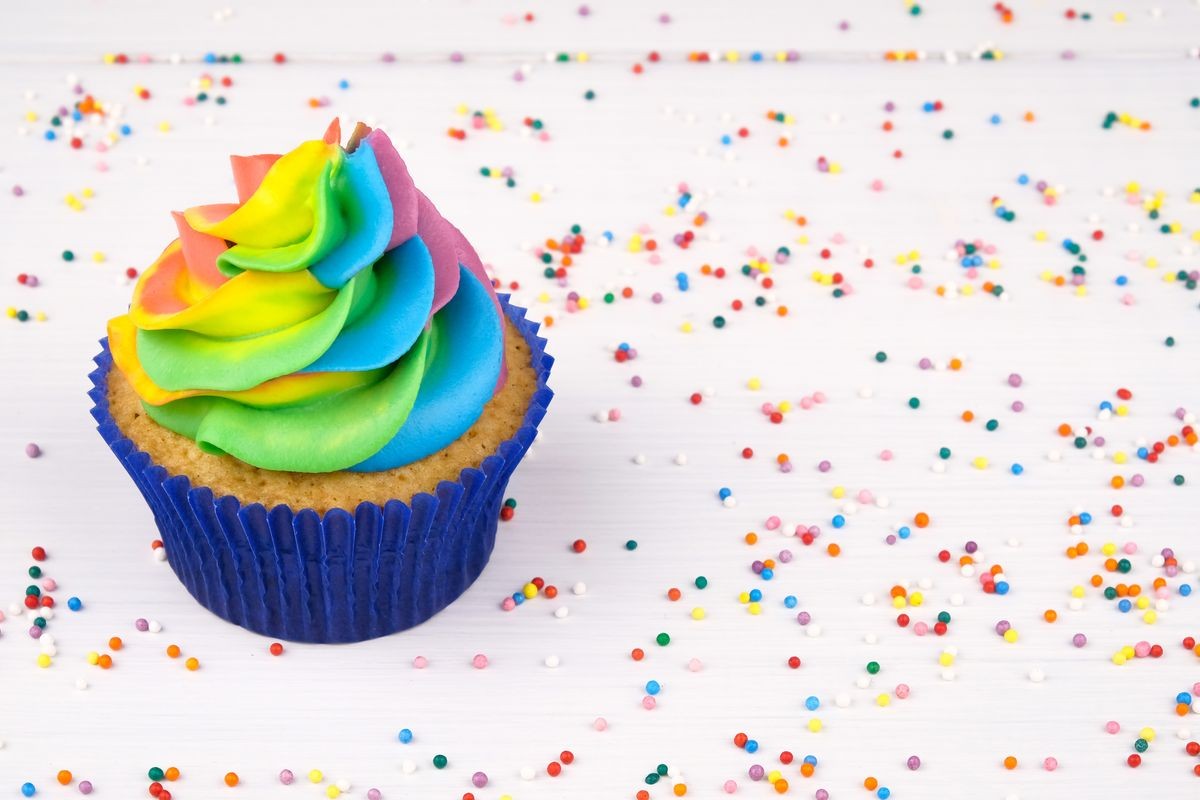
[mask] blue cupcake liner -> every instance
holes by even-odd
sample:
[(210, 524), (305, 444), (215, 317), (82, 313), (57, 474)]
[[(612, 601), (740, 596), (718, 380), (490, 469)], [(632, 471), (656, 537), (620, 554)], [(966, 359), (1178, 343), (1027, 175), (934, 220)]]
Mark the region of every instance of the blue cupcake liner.
[(101, 434), (150, 506), (171, 566), (186, 588), (202, 605), (225, 620), (272, 638), (303, 642), (350, 643), (387, 635), (421, 624), (460, 596), (482, 572), (493, 550), (500, 508), (509, 477), (532, 443), (553, 393), (546, 385), (554, 359), (545, 353), (546, 340), (537, 336), (538, 324), (525, 319), (525, 309), (510, 304), (508, 295), (501, 294), (501, 307), (530, 347), (538, 382), (520, 429), (477, 467), (463, 469), (457, 482), (441, 481), (433, 494), (419, 493), (406, 502), (394, 498), (382, 506), (364, 501), (352, 511), (332, 508), (322, 515), (309, 507), (298, 511), (286, 506), (243, 505), (235, 496), (217, 496), (209, 487), (194, 486), (186, 475), (172, 475), (121, 433), (109, 411), (107, 384), (113, 361), (105, 338), (91, 374), (92, 413)]

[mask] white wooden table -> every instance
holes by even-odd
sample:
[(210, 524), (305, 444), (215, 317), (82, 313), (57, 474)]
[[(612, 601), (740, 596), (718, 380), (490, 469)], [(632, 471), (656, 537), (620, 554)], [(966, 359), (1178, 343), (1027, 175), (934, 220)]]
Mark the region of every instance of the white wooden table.
[[(731, 778), (745, 797), (774, 794), (746, 777), (751, 763), (782, 769), (796, 797), (863, 798), (868, 774), (901, 798), (1195, 797), (1200, 785), (1183, 745), (1200, 727), (1174, 713), (1174, 696), (1200, 680), (1200, 661), (1179, 643), (1200, 631), (1194, 573), (1170, 579), (1169, 608), (1150, 626), (1088, 589), (1080, 610), (1069, 609), (1070, 589), (1102, 570), (1101, 544), (1136, 542), (1129, 581), (1150, 586), (1153, 554), (1172, 546), (1181, 561), (1199, 558), (1196, 452), (1178, 446), (1150, 465), (1131, 453), (1180, 429), (1175, 408), (1200, 409), (1198, 295), (1163, 275), (1195, 268), (1197, 157), (1200, 13), (1195, 3), (1090, 3), (1091, 21), (1065, 19), (1066, 3), (1012, 1), (1016, 19), (1005, 25), (990, 3), (927, 2), (917, 18), (898, 0), (846, 3), (592, 2), (585, 18), (574, 3), (351, 3), (312, 12), (278, 0), (225, 8), (99, 0), (71, 5), (14, 4), (0, 33), (0, 305), (46, 313), (47, 322), (0, 320), (0, 509), (0, 610), (21, 598), (33, 545), (50, 551), (44, 569), (60, 583), (53, 666), (39, 670), (26, 619), (0, 622), (0, 798), (33, 781), (41, 798), (74, 796), (53, 779), (61, 768), (93, 783), (96, 797), (141, 798), (149, 766), (179, 766), (175, 798), (325, 796), (302, 777), (312, 768), (391, 798), (631, 798), (642, 787), (661, 799), (683, 782), (690, 797), (716, 797)], [(168, 211), (233, 196), (226, 155), (280, 150), (319, 135), (333, 114), (386, 126), (419, 184), (537, 316), (550, 316), (556, 397), (539, 443), (510, 486), (520, 505), (483, 576), (461, 600), (420, 629), (352, 647), (292, 646), (273, 659), (264, 640), (204, 612), (152, 552), (153, 521), (87, 416), (86, 376), (107, 318), (123, 311), (131, 290), (124, 268), (147, 266), (172, 234)], [(73, 103), (76, 82), (100, 102), (120, 105), (133, 133), (104, 153), (42, 138), (56, 107)], [(544, 278), (530, 247), (580, 224), (589, 240), (564, 288)], [(899, 629), (887, 598), (894, 583), (924, 583), (926, 600), (913, 621), (953, 614), (946, 638)], [(974, 539), (985, 564), (1002, 563), (1012, 592), (995, 597), (935, 557)], [(994, 243), (1000, 267), (972, 281), (945, 254), (959, 238)], [(665, 216), (682, 181), (710, 218), (687, 251), (670, 243), (694, 215)], [(1040, 279), (1072, 268), (1062, 239), (1080, 241), (1089, 256), (1086, 297)], [(740, 265), (788, 246), (764, 309)], [(1162, 220), (1183, 230), (1166, 236), (1124, 194), (1129, 181), (1165, 194)], [(889, 498), (889, 508), (864, 505), (835, 532), (835, 486)], [(499, 601), (537, 574), (563, 590), (504, 614)], [(202, 74), (233, 77), (226, 104), (184, 105)], [(758, 407), (819, 392), (829, 400), (772, 426)], [(1099, 459), (1056, 435), (1059, 424), (1090, 425), (1108, 441)], [(764, 527), (770, 515), (825, 531), (813, 548)], [(1163, 645), (1165, 656), (1114, 666), (1113, 652), (1142, 640)], [(455, 108), (494, 109), (505, 131), (474, 131)], [(113, 635), (127, 643), (108, 672), (85, 663)], [(1119, 386), (1134, 391), (1128, 417), (1096, 418)], [(809, 275), (837, 270), (855, 290), (839, 300)], [(751, 562), (793, 550), (770, 583), (753, 575)], [(1144, 726), (1158, 733), (1138, 770), (1124, 764)], [(883, 538), (923, 510), (933, 522), (892, 546)], [(1151, 121), (1152, 131), (1100, 126), (1109, 110)], [(660, 264), (628, 248), (638, 231), (659, 242)], [(732, 51), (738, 63), (688, 63), (688, 51)], [(194, 674), (162, 654), (170, 642), (203, 662)], [(479, 176), (481, 166), (514, 168), (516, 189)], [(895, 257), (916, 250), (923, 272), (919, 290)], [(1095, 516), (1084, 537), (1070, 535), (1066, 519), (1081, 509)], [(544, 120), (548, 143), (521, 135), (525, 116)], [(885, 63), (887, 50), (923, 50), (922, 63)], [(151, 55), (151, 64), (104, 65), (104, 54)], [(558, 779), (544, 773), (563, 748), (577, 756)], [(762, 589), (762, 615), (749, 615), (737, 594)], [(956, 646), (955, 681), (944, 681), (938, 655)], [(611, 349), (624, 340), (639, 350), (637, 361), (616, 364)], [(874, 698), (904, 682), (912, 694), (880, 708)], [(1110, 477), (1144, 474), (1143, 488), (1110, 489)], [(762, 743), (753, 757), (730, 743), (740, 730)], [(243, 55), (248, 64), (201, 64), (204, 53)], [(656, 710), (641, 707), (649, 679), (663, 684)], [(1063, 192), (1052, 207), (1031, 184), (1042, 179)], [(566, 314), (567, 291), (591, 299), (588, 310)], [(661, 762), (674, 774), (651, 788), (642, 779)], [(1004, 618), (1022, 634), (1009, 645), (993, 629)], [(1018, 213), (1011, 224), (993, 215), (993, 196)], [(636, 296), (605, 305), (602, 294), (627, 285)], [(1083, 538), (1092, 552), (1071, 562), (1063, 550)], [(161, 634), (135, 632), (136, 617), (161, 621)], [(938, 296), (949, 283), (978, 288), (971, 296)], [(1003, 300), (977, 290), (984, 278), (1004, 285)], [(804, 754), (820, 759), (814, 778), (798, 774)], [(728, 269), (723, 281), (699, 274), (703, 263)], [(597, 425), (593, 415), (616, 407), (621, 421)], [(988, 46), (1004, 55), (998, 63), (970, 57)], [(922, 356), (963, 369), (918, 369)], [(792, 125), (766, 121), (768, 109), (792, 114)], [(776, 64), (774, 53), (792, 48), (802, 60)], [(733, 489), (734, 509), (716, 499), (719, 487)], [(275, 776), (286, 767), (300, 778), (287, 788)], [(860, 687), (872, 659), (883, 669)], [(1122, 503), (1128, 528), (1108, 513)], [(822, 155), (842, 172), (818, 171)]]

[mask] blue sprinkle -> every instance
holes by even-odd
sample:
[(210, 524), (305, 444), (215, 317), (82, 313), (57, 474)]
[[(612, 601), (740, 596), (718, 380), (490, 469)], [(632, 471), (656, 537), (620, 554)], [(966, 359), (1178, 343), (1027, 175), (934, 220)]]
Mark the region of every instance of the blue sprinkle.
[(348, 80), (344, 79), (339, 81), (338, 86), (341, 89), (348, 89), (350, 85)]
[(1115, 281), (1116, 285), (1123, 286), (1127, 285), (1128, 281), (1128, 277), (1124, 275), (1119, 275)]
[(1145, 447), (1140, 447), (1137, 451), (1137, 456), (1142, 459), (1144, 459), (1149, 455), (1149, 450)]
[(1091, 514), (1087, 512), (1084, 512), (1079, 515), (1081, 524), (1085, 525), (1090, 524), (1093, 518)]
[(525, 600), (525, 595), (521, 592), (513, 592), (512, 598), (516, 605), (521, 605)]
[(1113, 410), (1113, 404), (1109, 401), (1101, 401), (1099, 408), (1102, 410)]
[(990, 123), (994, 125), (999, 125), (1002, 120), (1001, 116), (997, 114), (993, 114), (989, 119)]
[(833, 517), (831, 521), (834, 528), (839, 529), (844, 527), (846, 521), (843, 515), (838, 514)]
[(907, 526), (901, 526), (897, 532), (899, 539), (908, 539), (911, 534), (911, 529)]
[(36, 787), (31, 783), (27, 782), (21, 786), (21, 793), (26, 797), (33, 797), (36, 793)]
[(651, 680), (646, 683), (645, 688), (647, 694), (653, 696), (659, 694), (661, 690), (661, 685), (656, 680)]
[(1192, 587), (1188, 584), (1181, 584), (1178, 591), (1181, 596), (1189, 596), (1192, 592)]
[(934, 103), (930, 102), (925, 102), (922, 107), (923, 111), (928, 113), (934, 111), (935, 107)]
[(1192, 701), (1192, 697), (1190, 693), (1186, 692), (1180, 692), (1176, 697), (1176, 704), (1185, 704), (1190, 705)]
[(1131, 602), (1127, 599), (1122, 599), (1118, 604), (1118, 610), (1123, 613), (1127, 613), (1131, 610), (1132, 606)]
[(81, 121), (83, 118), (82, 112), (77, 109), (72, 112), (72, 119), (75, 121)]
[(786, 608), (791, 609), (796, 607), (798, 603), (798, 599), (793, 595), (789, 595), (784, 598), (784, 604)]
[(125, 136), (131, 135), (132, 131), (132, 127), (127, 124), (122, 124), (119, 130), (121, 134)]
[(56, 133), (52, 130), (47, 130), (44, 134), (44, 138), (48, 141), (52, 141), (56, 139)]
[(756, 752), (759, 748), (759, 743), (755, 740), (751, 739), (746, 742), (745, 746), (745, 750), (750, 753)]
[(1006, 595), (1010, 588), (1008, 583), (1004, 581), (998, 581), (995, 585), (995, 593), (999, 595)]
[(215, 63), (217, 60), (215, 53), (209, 52), (204, 55), (203, 59), (205, 63)]
[(764, 57), (762, 53), (758, 51), (754, 51), (750, 57), (751, 61), (755, 62), (759, 62), (763, 61)]
[(607, 230), (602, 233), (603, 237), (610, 243), (614, 240), (615, 236), (613, 232)]
[(401, 743), (408, 744), (413, 740), (413, 734), (411, 730), (407, 728), (402, 728), (398, 734), (398, 739)]
[(722, 145), (730, 145), (732, 142), (732, 138), (727, 134), (721, 136), (720, 141)]
[(678, 202), (678, 205), (682, 208), (686, 207), (691, 200), (692, 196), (689, 192), (685, 192), (680, 195)]
[(1017, 181), (1019, 185), (1027, 185), (1030, 179), (1027, 174), (1022, 174), (1018, 176)]
[(749, 597), (751, 602), (759, 602), (762, 598), (762, 591), (758, 589), (754, 589), (749, 592)]
[(722, 487), (718, 493), (719, 499), (723, 500), (731, 496), (733, 492), (727, 487)]
[(806, 755), (803, 760), (804, 763), (810, 764), (817, 767), (818, 762), (817, 758), (813, 755)]
[(808, 696), (805, 701), (805, 706), (808, 710), (812, 711), (816, 711), (820, 707), (820, 703), (819, 699), (815, 696)]
[(891, 793), (889, 788), (885, 787), (880, 787), (877, 791), (877, 797), (881, 800), (886, 800), (890, 797)]
[(1024, 467), (1019, 463), (1013, 463), (1010, 468), (1013, 475), (1021, 475), (1024, 471)]
[(618, 345), (618, 350), (629, 351), (630, 347), (629, 343), (623, 342)]
[(78, 611), (82, 608), (82, 604), (81, 600), (77, 597), (70, 597), (67, 602), (68, 608), (72, 611)]
[(775, 574), (771, 568), (764, 568), (760, 574), (763, 580), (771, 580)]

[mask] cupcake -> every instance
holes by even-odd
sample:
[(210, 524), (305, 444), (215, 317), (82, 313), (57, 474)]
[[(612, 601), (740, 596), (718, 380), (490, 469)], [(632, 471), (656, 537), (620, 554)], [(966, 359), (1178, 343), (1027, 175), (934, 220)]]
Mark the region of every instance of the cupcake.
[(523, 310), (495, 292), (472, 245), (414, 185), (405, 165), (384, 132), (358, 125), (344, 147), (336, 120), (320, 140), (305, 142), (287, 154), (232, 157), (238, 203), (200, 206), (173, 215), (179, 235), (137, 281), (128, 313), (110, 320), (89, 393), (99, 431), (151, 507), (170, 565), (191, 594), (213, 613), (258, 633), (292, 641), (353, 643), (419, 625), (454, 600), (478, 577), (490, 556), (507, 481), (532, 442), (553, 393), (545, 385), (553, 361)]

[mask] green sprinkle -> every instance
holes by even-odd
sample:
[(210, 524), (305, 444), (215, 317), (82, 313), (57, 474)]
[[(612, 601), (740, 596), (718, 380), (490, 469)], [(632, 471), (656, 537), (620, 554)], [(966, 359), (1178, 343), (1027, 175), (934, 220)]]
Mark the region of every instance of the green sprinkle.
[(584, 99), (590, 101), (595, 99), (596, 93), (592, 90), (587, 90), (584, 95)]
[(29, 576), (34, 579), (40, 578), (43, 574), (41, 568), (35, 565), (28, 568), (28, 572)]
[(908, 404), (911, 409), (918, 409), (920, 405), (920, 399), (916, 397), (912, 397), (908, 400)]
[(1087, 441), (1085, 437), (1080, 436), (1075, 438), (1073, 443), (1077, 449), (1082, 449), (1086, 447)]
[(1181, 486), (1185, 484), (1185, 478), (1182, 474), (1178, 474), (1174, 476), (1173, 481), (1174, 485)]
[(510, 498), (506, 499), (504, 503), (505, 506), (511, 508), (517, 508), (517, 502), (514, 498)]
[(609, 292), (604, 295), (604, 302), (607, 304), (612, 304), (615, 300), (615, 293)]
[(1169, 336), (1164, 340), (1164, 344), (1168, 347), (1174, 347), (1176, 343), (1175, 337)]
[(995, 431), (999, 426), (999, 422), (995, 419), (990, 419), (986, 422), (985, 426), (988, 431)]
[(438, 769), (442, 769), (446, 767), (448, 763), (446, 755), (438, 754), (433, 757), (432, 764)]
[(654, 785), (659, 781), (660, 777), (656, 772), (647, 774), (645, 779), (645, 783), (649, 785)]
[(70, 250), (64, 250), (61, 255), (63, 260), (69, 262), (74, 260), (75, 254)]
[(954, 137), (954, 133), (952, 129), (947, 129), (942, 132), (942, 138), (946, 140), (950, 140)]
[(948, 624), (951, 620), (951, 615), (945, 611), (941, 611), (937, 616), (938, 621), (944, 624)]
[(657, 644), (661, 646), (667, 646), (670, 642), (670, 634), (663, 632), (657, 635), (656, 640)]
[(695, 579), (694, 583), (696, 587), (702, 590), (706, 588), (708, 584), (708, 579), (704, 576), (699, 576)]
[(164, 770), (159, 767), (153, 767), (148, 770), (147, 777), (152, 781), (162, 781), (165, 775)]
[(725, 318), (719, 315), (713, 318), (713, 326), (719, 329), (725, 326), (726, 322)]
[(938, 452), (939, 457), (944, 460), (950, 458), (951, 454), (951, 450), (946, 447), (941, 447)]
[(887, 361), (888, 357), (887, 353), (884, 351), (878, 351), (875, 355), (875, 360), (879, 363), (883, 363)]
[(625, 543), (625, 549), (628, 551), (632, 551), (636, 550), (638, 546), (638, 541), (631, 539)]
[(867, 662), (866, 668), (869, 674), (874, 675), (879, 673), (880, 669), (879, 663), (875, 661)]
[(668, 772), (669, 772), (668, 765), (664, 764), (660, 764), (656, 767), (656, 771), (659, 776), (667, 776)]

